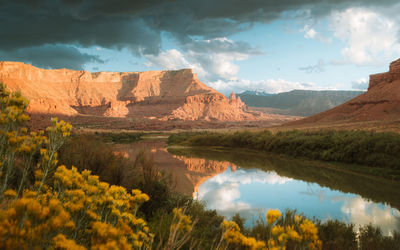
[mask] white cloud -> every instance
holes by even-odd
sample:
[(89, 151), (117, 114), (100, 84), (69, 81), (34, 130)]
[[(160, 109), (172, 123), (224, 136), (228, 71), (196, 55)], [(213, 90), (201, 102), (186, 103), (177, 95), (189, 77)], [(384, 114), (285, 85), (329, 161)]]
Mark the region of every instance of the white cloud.
[(249, 45), (248, 43), (240, 42), (236, 42), (224, 37), (205, 40), (193, 40), (186, 44), (181, 46), (182, 53), (175, 49), (164, 51), (157, 55), (144, 55), (148, 61), (144, 64), (147, 66), (157, 66), (168, 69), (193, 68), (198, 75), (200, 79), (207, 81), (216, 81), (220, 79), (227, 80), (236, 80), (239, 67), (234, 62), (248, 59), (251, 55), (258, 55), (262, 53), (262, 51)]
[(175, 49), (171, 49), (171, 50), (161, 52), (160, 54), (156, 55), (148, 55), (144, 56), (149, 60), (144, 64), (149, 67), (156, 65), (165, 69), (174, 70), (174, 69), (191, 68), (193, 67), (185, 58), (183, 54), (179, 51)]
[(318, 33), (317, 33), (313, 27), (312, 29), (309, 25), (305, 25), (300, 31), (305, 33), (304, 36), (305, 38), (310, 39), (311, 39), (315, 38)]
[(391, 235), (393, 231), (398, 230), (398, 226), (400, 222), (400, 212), (396, 209), (388, 207), (382, 207), (372, 202), (367, 201), (360, 197), (356, 197), (356, 198), (345, 200), (344, 204), (341, 208), (341, 211), (349, 216), (350, 222), (359, 225), (365, 225), (372, 224), (375, 226), (379, 226), (385, 235)]
[(214, 177), (211, 182), (217, 183), (221, 185), (225, 183), (233, 183), (242, 184), (259, 183), (280, 184), (284, 184), (292, 180), (291, 178), (279, 176), (276, 172), (266, 172), (258, 170), (240, 170), (240, 169), (233, 172), (228, 171)]
[(229, 94), (233, 91), (237, 93), (240, 93), (246, 90), (262, 91), (268, 93), (277, 93), (290, 91), (296, 89), (301, 89), (318, 90), (322, 88), (313, 83), (305, 83), (288, 81), (283, 79), (272, 79), (256, 81), (253, 81), (241, 79), (239, 80), (231, 81), (227, 81), (219, 80), (214, 82), (210, 82), (210, 86), (225, 94)]
[[(319, 89), (314, 83), (307, 83), (293, 82), (282, 79), (272, 79), (256, 81), (252, 81), (243, 79), (238, 79), (237, 74), (240, 68), (233, 62), (247, 59), (250, 55), (260, 53), (246, 44), (236, 44), (231, 40), (224, 38), (209, 40), (204, 40), (186, 47), (187, 51), (181, 52), (175, 49), (164, 51), (157, 55), (145, 55), (147, 62), (144, 64), (149, 67), (156, 66), (166, 69), (173, 70), (185, 68), (192, 68), (198, 75), (200, 79), (205, 81), (208, 85), (225, 94), (228, 94), (233, 91), (239, 93), (246, 90), (258, 90), (270, 93), (276, 93), (288, 91), (295, 89)], [(323, 65), (319, 65), (322, 71)], [(239, 52), (242, 50), (247, 53)]]
[(254, 183), (267, 183), (273, 185), (277, 185), (284, 184), (293, 180), (291, 178), (279, 176), (276, 172), (266, 172), (254, 169), (248, 170), (243, 170), (239, 169), (234, 172), (230, 171), (226, 171), (208, 180), (199, 187), (198, 198), (201, 200), (206, 202), (208, 208), (218, 210), (222, 215), (229, 216), (239, 212), (247, 218), (251, 218), (259, 209), (264, 214), (267, 208), (260, 209), (261, 208), (254, 208), (248, 203), (241, 201), (240, 202), (241, 194), (239, 189), (240, 185), (244, 185)]
[(362, 78), (351, 82), (352, 86), (352, 89), (359, 90), (367, 90), (369, 82), (368, 81), (366, 78)]
[(332, 39), (327, 37), (320, 32), (316, 31), (316, 29), (315, 28), (308, 24), (306, 24), (301, 30), (300, 28), (300, 32), (304, 33), (304, 37), (307, 39), (315, 39), (319, 41), (327, 44), (331, 43)]
[(199, 191), (199, 199), (206, 201), (209, 208), (227, 212), (227, 211), (242, 210), (250, 208), (250, 204), (243, 202), (237, 200), (240, 198), (239, 183), (227, 183), (223, 185), (216, 188), (212, 188), (212, 186), (206, 187), (201, 186), (201, 191)]
[[(204, 40), (186, 47), (187, 51), (181, 52), (175, 49), (164, 51), (157, 55), (145, 55), (147, 62), (144, 64), (149, 67), (156, 66), (166, 69), (173, 70), (185, 68), (192, 68), (197, 73), (200, 80), (204, 80), (208, 85), (225, 94), (233, 92), (239, 93), (248, 90), (257, 90), (269, 93), (276, 93), (289, 91), (295, 89), (311, 89), (315, 90), (320, 88), (313, 83), (304, 83), (288, 81), (283, 79), (272, 79), (253, 81), (237, 78), (237, 74), (239, 70), (239, 66), (235, 65), (234, 62), (247, 59), (250, 55), (260, 53), (246, 44), (236, 44), (231, 40), (224, 38), (210, 40)], [(312, 72), (320, 72), (324, 70), (325, 63), (320, 60), (317, 65), (312, 66)], [(242, 50), (246, 52), (238, 52)]]
[(346, 45), (341, 52), (344, 57), (349, 61), (357, 65), (382, 65), (395, 56), (400, 56), (400, 44), (398, 38), (400, 27), (393, 19), (368, 9), (360, 8), (350, 8), (340, 12), (334, 12), (330, 18), (330, 28), (332, 29), (334, 37), (338, 38), (346, 43)]

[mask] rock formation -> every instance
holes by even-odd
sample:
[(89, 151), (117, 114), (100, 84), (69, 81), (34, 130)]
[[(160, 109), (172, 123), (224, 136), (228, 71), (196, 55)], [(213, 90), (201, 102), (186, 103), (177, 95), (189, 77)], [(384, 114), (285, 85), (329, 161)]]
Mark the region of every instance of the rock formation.
[(234, 96), (230, 99), (199, 81), (191, 69), (186, 69), (174, 71), (122, 72), (101, 72), (91, 73), (87, 71), (77, 71), (65, 69), (50, 70), (37, 68), (28, 64), (17, 62), (0, 62), (0, 81), (6, 84), (11, 91), (20, 90), (30, 101), (28, 111), (32, 113), (57, 114), (72, 116), (80, 114), (85, 115), (120, 117), (141, 117), (164, 120), (205, 120), (228, 121), (252, 120), (262, 117), (259, 113), (249, 112), (243, 102)]
[(370, 78), (369, 87), (367, 92), (358, 96), (347, 102), (330, 110), (318, 114), (304, 119), (289, 123), (286, 125), (302, 125), (320, 123), (345, 122), (374, 121), (388, 121), (400, 119), (400, 59), (390, 63), (389, 72), (371, 75)]
[(368, 90), (378, 85), (379, 84), (390, 83), (397, 80), (400, 80), (400, 59), (397, 60), (392, 62), (389, 67), (389, 72), (388, 72), (377, 74), (370, 75), (369, 86)]

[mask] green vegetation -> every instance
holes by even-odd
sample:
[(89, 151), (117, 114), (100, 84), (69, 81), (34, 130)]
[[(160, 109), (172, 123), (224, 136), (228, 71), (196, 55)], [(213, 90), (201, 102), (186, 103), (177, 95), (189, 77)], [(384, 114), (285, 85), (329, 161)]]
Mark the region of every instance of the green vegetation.
[(212, 146), (242, 148), (287, 155), (294, 157), (300, 157), (317, 160), (340, 162), (355, 164), (361, 164), (369, 167), (350, 165), (348, 170), (379, 176), (395, 180), (400, 180), (400, 134), (389, 132), (347, 131), (325, 130), (309, 132), (295, 130), (273, 134), (267, 130), (259, 132), (251, 132), (247, 131), (232, 133), (222, 133), (208, 132), (190, 133), (192, 132), (174, 134), (169, 137), (168, 144), (175, 144), (193, 146)]
[(94, 132), (94, 137), (108, 143), (130, 143), (141, 140), (141, 138), (144, 134), (145, 133), (137, 132), (122, 132), (118, 133), (108, 132)]

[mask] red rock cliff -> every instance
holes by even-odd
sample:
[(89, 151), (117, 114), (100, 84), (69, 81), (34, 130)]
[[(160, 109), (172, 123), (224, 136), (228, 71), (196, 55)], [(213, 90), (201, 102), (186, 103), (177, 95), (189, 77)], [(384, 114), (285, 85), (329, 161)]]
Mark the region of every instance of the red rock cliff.
[(30, 101), (28, 111), (34, 113), (44, 113), (70, 115), (80, 114), (101, 116), (124, 117), (134, 116), (139, 117), (155, 118), (165, 120), (171, 119), (192, 120), (232, 120), (255, 119), (258, 114), (247, 112), (246, 106), (239, 100), (230, 100), (220, 93), (199, 81), (191, 69), (186, 69), (174, 71), (122, 72), (99, 72), (93, 73), (86, 71), (77, 71), (65, 69), (56, 69), (52, 70), (42, 69), (27, 64), (16, 62), (0, 62), (0, 81), (5, 83), (11, 91), (20, 90)]
[(394, 81), (396, 80), (400, 80), (400, 59), (397, 60), (392, 62), (389, 67), (389, 72), (382, 73), (370, 75), (369, 86), (368, 90), (379, 84), (389, 83)]

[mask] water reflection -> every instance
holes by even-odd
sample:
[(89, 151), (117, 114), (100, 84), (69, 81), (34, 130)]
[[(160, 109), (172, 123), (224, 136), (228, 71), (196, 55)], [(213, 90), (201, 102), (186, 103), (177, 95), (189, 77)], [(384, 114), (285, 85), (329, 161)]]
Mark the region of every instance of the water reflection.
[(131, 144), (120, 144), (114, 145), (114, 150), (120, 154), (133, 159), (142, 150), (146, 151), (150, 158), (154, 161), (154, 167), (171, 175), (172, 182), (171, 186), (175, 191), (191, 195), (193, 195), (198, 192), (198, 187), (208, 179), (225, 171), (230, 165), (234, 172), (236, 166), (227, 161), (218, 161), (195, 157), (188, 157), (175, 155), (171, 154), (167, 151), (165, 141), (161, 140), (144, 140)]
[(341, 209), (342, 212), (347, 215), (348, 221), (354, 224), (359, 224), (364, 225), (371, 224), (375, 225), (380, 226), (382, 230), (385, 235), (391, 235), (391, 232), (396, 228), (398, 232), (400, 228), (400, 214), (399, 210), (388, 207), (390, 206), (385, 206), (368, 201), (367, 201), (360, 197), (357, 197), (352, 199), (346, 199)]
[(400, 230), (400, 211), (389, 206), (365, 200), (359, 195), (337, 191), (315, 184), (280, 176), (274, 171), (267, 172), (257, 169), (239, 169), (234, 172), (228, 169), (226, 171), (204, 182), (200, 187), (197, 195), (199, 199), (205, 201), (208, 208), (215, 209), (221, 214), (230, 217), (236, 213), (240, 213), (251, 224), (269, 209), (278, 209), (282, 211), (287, 208), (296, 209), (310, 218), (315, 217), (324, 221), (328, 219), (337, 219), (359, 225), (366, 225), (370, 223), (380, 227), (385, 234), (389, 234), (394, 230)]
[[(132, 144), (115, 145), (115, 151), (132, 158), (141, 150), (146, 150), (154, 162), (156, 168), (171, 174), (176, 191), (192, 195), (205, 202), (208, 208), (215, 209), (221, 214), (229, 217), (237, 213), (246, 218), (249, 225), (270, 209), (295, 209), (310, 218), (315, 217), (322, 220), (335, 219), (361, 225), (372, 224), (380, 227), (385, 234), (389, 234), (394, 229), (400, 231), (400, 187), (399, 183), (362, 176), (335, 170), (331, 165), (319, 162), (315, 162), (277, 157), (232, 152), (209, 150), (166, 149), (165, 141), (160, 140), (151, 141), (147, 140)], [(389, 205), (384, 205), (386, 201)]]

